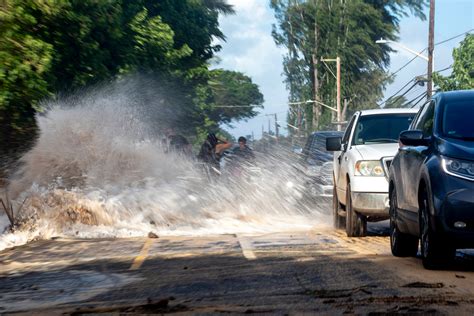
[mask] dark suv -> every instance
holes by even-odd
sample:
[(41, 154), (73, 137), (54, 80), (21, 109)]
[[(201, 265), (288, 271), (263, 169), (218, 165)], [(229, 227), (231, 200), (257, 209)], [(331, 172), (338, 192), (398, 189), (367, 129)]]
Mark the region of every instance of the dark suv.
[(441, 267), (453, 259), (457, 248), (474, 248), (474, 90), (440, 93), (434, 96), (431, 102), (422, 107), (408, 130), (401, 133), (399, 138), (400, 148), (391, 165), (389, 178), (391, 250), (394, 256), (416, 256), (418, 249), (418, 241), (421, 240), (421, 254), (424, 266), (429, 269)]
[(308, 138), (302, 153), (302, 162), (303, 171), (307, 179), (306, 184), (306, 190), (307, 197), (319, 203), (323, 202), (325, 204), (320, 207), (324, 208), (332, 203), (333, 179), (333, 153), (326, 150), (326, 139), (333, 137), (342, 137), (343, 132), (339, 131), (319, 131), (311, 134)]

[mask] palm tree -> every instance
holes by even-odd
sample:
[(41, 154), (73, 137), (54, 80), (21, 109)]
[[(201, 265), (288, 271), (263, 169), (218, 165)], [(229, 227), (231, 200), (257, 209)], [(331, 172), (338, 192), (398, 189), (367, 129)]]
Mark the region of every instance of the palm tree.
[(235, 10), (233, 9), (233, 5), (228, 4), (226, 0), (201, 0), (203, 4), (203, 5), (212, 10), (222, 14), (227, 15), (235, 14)]

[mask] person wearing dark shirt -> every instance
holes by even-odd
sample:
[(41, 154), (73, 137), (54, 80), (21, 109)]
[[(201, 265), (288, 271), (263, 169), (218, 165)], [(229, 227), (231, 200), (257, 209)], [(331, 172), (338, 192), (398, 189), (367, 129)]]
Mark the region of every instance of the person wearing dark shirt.
[(237, 159), (248, 160), (252, 160), (256, 157), (255, 156), (251, 148), (247, 146), (247, 140), (245, 137), (241, 136), (238, 140), (239, 146), (237, 147), (233, 150), (233, 154)]

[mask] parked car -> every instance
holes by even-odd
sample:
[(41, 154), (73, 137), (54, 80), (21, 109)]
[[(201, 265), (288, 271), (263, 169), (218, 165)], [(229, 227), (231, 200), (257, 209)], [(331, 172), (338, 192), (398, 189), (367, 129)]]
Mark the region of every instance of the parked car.
[(326, 139), (329, 137), (342, 137), (343, 132), (337, 131), (320, 131), (310, 134), (302, 151), (302, 163), (303, 171), (307, 179), (306, 184), (306, 195), (312, 200), (317, 203), (320, 208), (326, 208), (331, 203), (332, 199), (333, 179), (332, 175), (333, 171), (333, 153), (326, 150)]
[(436, 94), (430, 103), (423, 106), (409, 129), (401, 133), (399, 138), (401, 146), (390, 168), (390, 232), (392, 253), (396, 256), (416, 256), (418, 249), (418, 241), (421, 240), (421, 254), (423, 265), (427, 268), (441, 267), (454, 257), (456, 248), (474, 248), (474, 126), (472, 122), (474, 118), (474, 90), (468, 91), (456, 91)]
[(343, 228), (344, 222), (347, 235), (351, 237), (361, 237), (367, 234), (367, 221), (376, 221), (389, 219), (388, 184), (388, 169), (392, 160), (398, 149), (398, 136), (400, 132), (408, 128), (417, 111), (416, 109), (378, 109), (359, 111), (354, 114), (342, 138), (328, 138), (326, 146), (328, 151), (334, 151), (334, 164), (333, 209), (334, 227)]

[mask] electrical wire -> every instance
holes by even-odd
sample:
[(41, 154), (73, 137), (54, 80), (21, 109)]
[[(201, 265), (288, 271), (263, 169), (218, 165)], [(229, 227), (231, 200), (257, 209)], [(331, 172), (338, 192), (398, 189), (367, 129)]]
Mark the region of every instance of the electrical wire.
[(474, 31), (474, 27), (473, 29), (471, 29), (460, 34), (454, 36), (445, 40), (435, 43), (434, 46), (435, 46), (446, 43), (447, 42), (462, 36), (472, 32)]
[(430, 100), (426, 100), (425, 99), (426, 95), (427, 97), (427, 92), (426, 94), (422, 95), (422, 97), (416, 102), (411, 106), (411, 108), (415, 108), (421, 101), (425, 100), (425, 101), (424, 102), (420, 107), (424, 104), (428, 103), (429, 101)]
[(415, 79), (412, 79), (409, 81), (401, 88), (391, 96), (387, 98), (383, 101), (377, 104), (380, 107), (384, 104), (392, 97), (398, 94), (399, 93), (413, 81)]
[[(433, 71), (434, 74), (435, 72), (438, 73), (448, 70), (454, 67), (454, 64), (451, 64), (451, 65), (442, 69)], [(427, 73), (424, 73), (424, 74), (417, 76), (420, 77), (427, 76)]]
[[(388, 78), (392, 78), (394, 76), (409, 65), (410, 64), (417, 58), (419, 57), (417, 56), (414, 57), (401, 67), (391, 74), (390, 75)], [(419, 54), (420, 54), (426, 50), (426, 47), (425, 49), (419, 52)]]
[(288, 112), (287, 110), (285, 111), (274, 112), (272, 113), (262, 114), (255, 116), (249, 119), (259, 118), (260, 117), (264, 117), (275, 114), (287, 113)]
[(408, 101), (404, 103), (401, 107), (408, 107), (406, 106), (413, 104), (411, 103), (415, 101), (418, 100), (418, 102), (411, 106), (412, 109), (419, 101), (420, 97), (421, 99), (428, 94), (427, 93), (425, 90), (424, 92), (419, 95), (411, 100)]
[[(452, 40), (453, 40), (466, 34), (467, 34), (471, 33), (474, 29), (471, 29), (462, 33), (434, 44), (434, 46), (440, 45)], [(391, 74), (390, 74), (388, 78), (390, 78), (392, 77), (405, 68), (415, 60), (419, 56), (416, 56), (414, 57), (401, 67)], [(417, 53), (421, 54), (422, 53), (428, 49), (428, 47), (427, 47)]]
[[(422, 77), (427, 75), (427, 73), (425, 73), (425, 74), (417, 76), (413, 78), (409, 81), (400, 89), (392, 95), (383, 101), (379, 103), (378, 104), (379, 107), (382, 107), (389, 99), (394, 97), (399, 93), (406, 87), (414, 80), (416, 80), (417, 77)], [(434, 71), (435, 72), (439, 73), (450, 69), (453, 68), (453, 64), (451, 64), (451, 65), (442, 69)], [(417, 89), (415, 90), (411, 92), (419, 91), (419, 89)]]
[(390, 98), (394, 98), (392, 102), (396, 102), (403, 97), (419, 83), (415, 81), (411, 87), (402, 94), (397, 96), (393, 96), (387, 99), (388, 101)]
[(418, 86), (418, 87), (409, 92), (406, 96), (405, 94), (405, 98), (407, 98), (407, 99), (412, 97), (413, 96), (418, 94), (422, 91), (426, 91), (426, 86), (422, 85), (423, 86), (419, 85)]

